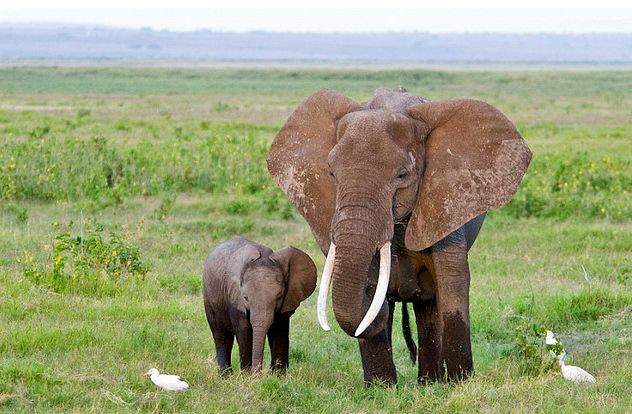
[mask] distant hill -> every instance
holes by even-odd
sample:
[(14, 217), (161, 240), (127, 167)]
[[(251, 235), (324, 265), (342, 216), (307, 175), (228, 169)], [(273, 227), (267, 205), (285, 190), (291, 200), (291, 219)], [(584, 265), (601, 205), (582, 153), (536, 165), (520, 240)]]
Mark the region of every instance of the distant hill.
[(632, 63), (632, 34), (459, 34), (401, 33), (355, 34), (278, 33), (264, 32), (232, 33), (206, 30), (187, 32), (157, 31), (150, 29), (129, 29), (95, 26), (41, 24), (0, 24), (0, 61), (51, 59), (56, 60), (155, 60), (198, 61), (337, 61), (384, 63), (397, 62), (545, 63)]

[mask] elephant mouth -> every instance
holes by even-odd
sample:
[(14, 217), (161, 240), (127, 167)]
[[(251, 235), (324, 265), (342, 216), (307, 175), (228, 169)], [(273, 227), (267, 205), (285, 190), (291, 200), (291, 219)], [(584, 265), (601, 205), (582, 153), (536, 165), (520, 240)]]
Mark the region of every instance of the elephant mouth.
[[(391, 261), (391, 242), (387, 241), (380, 247), (379, 252), (380, 262), (377, 286), (370, 305), (367, 311), (357, 327), (354, 336), (358, 337), (368, 328), (378, 315), (386, 296), (390, 279)], [(317, 305), (317, 315), (320, 326), (326, 331), (330, 330), (326, 314), (326, 304), (334, 267), (336, 251), (336, 245), (332, 242), (329, 249), (322, 276), (318, 294)]]
[(395, 206), (393, 209), (393, 221), (395, 226), (400, 225), (408, 225), (412, 215), (412, 211), (410, 210), (406, 211), (405, 213), (399, 214), (397, 212)]

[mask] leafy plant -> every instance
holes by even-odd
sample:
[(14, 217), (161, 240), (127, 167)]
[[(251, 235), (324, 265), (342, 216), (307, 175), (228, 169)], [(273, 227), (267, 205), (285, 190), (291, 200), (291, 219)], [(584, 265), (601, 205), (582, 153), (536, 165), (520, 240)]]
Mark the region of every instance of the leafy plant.
[(42, 126), (39, 126), (33, 129), (30, 133), (31, 138), (38, 139), (42, 138), (50, 132), (50, 126), (46, 125)]
[(15, 215), (16, 221), (20, 224), (25, 224), (28, 220), (28, 209), (25, 207), (20, 207), (11, 203), (9, 203), (2, 207), (0, 211), (6, 211), (7, 213)]
[(159, 206), (153, 212), (152, 216), (160, 221), (164, 221), (167, 216), (169, 215), (173, 208), (177, 195), (174, 193), (167, 193), (162, 196)]
[(515, 368), (520, 375), (537, 375), (557, 369), (557, 356), (564, 354), (564, 347), (559, 341), (554, 345), (546, 344), (547, 326), (533, 323), (528, 323), (524, 325), (516, 327), (513, 347), (508, 351), (507, 356), (513, 360)]
[(76, 115), (76, 117), (80, 119), (83, 118), (87, 117), (91, 115), (91, 111), (87, 109), (83, 108), (81, 109), (79, 109)]
[[(109, 237), (104, 237), (104, 226), (92, 220), (87, 222), (78, 235), (73, 235), (69, 232), (74, 226), (73, 222), (69, 224), (67, 229), (56, 236), (53, 245), (52, 255), (48, 258), (52, 261), (50, 268), (40, 268), (34, 262), (34, 257), (26, 251), (18, 261), (24, 265), (24, 276), (35, 284), (44, 286), (58, 292), (78, 291), (84, 293), (92, 293), (99, 294), (113, 290), (115, 283), (122, 279), (131, 278), (143, 280), (149, 268), (141, 261), (138, 246), (126, 238), (114, 232), (110, 232)], [(53, 228), (59, 227), (55, 222)]]
[(23, 224), (27, 222), (28, 218), (28, 209), (24, 207), (16, 207), (15, 211), (17, 223)]

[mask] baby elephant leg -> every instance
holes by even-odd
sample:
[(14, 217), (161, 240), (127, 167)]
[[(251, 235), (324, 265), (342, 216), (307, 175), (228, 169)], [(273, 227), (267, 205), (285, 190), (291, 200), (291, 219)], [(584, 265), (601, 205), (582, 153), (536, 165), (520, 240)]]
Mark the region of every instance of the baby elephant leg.
[(232, 370), (231, 363), (231, 356), (234, 337), (233, 333), (215, 329), (217, 330), (212, 330), (216, 351), (216, 359), (219, 369), (220, 374), (223, 375), (229, 374)]
[(289, 349), (289, 316), (279, 315), (268, 330), (268, 341), (271, 352), (271, 370), (279, 372), (284, 372), (288, 369)]
[(236, 335), (239, 348), (240, 362), (240, 369), (245, 372), (250, 372), (252, 368), (252, 344), (253, 340), (252, 335), (252, 328), (248, 320), (244, 317), (239, 323)]

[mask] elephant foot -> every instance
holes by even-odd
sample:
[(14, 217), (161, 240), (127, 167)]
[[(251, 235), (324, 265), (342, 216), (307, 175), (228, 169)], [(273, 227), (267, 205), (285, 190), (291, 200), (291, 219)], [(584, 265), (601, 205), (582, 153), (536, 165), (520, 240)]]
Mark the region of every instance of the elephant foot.
[(270, 368), (273, 373), (278, 374), (285, 374), (287, 371), (287, 365), (285, 365), (281, 363), (274, 363), (276, 364), (271, 364)]
[(445, 374), (442, 378), (442, 381), (450, 383), (455, 382), (461, 382), (467, 380), (473, 372), (473, 368), (471, 366), (468, 368), (463, 368), (459, 367), (458, 369), (447, 370)]
[(473, 362), (471, 348), (471, 343), (469, 331), (469, 327), (460, 314), (455, 312), (448, 314), (444, 317), (444, 335), (442, 351), (442, 367), (444, 372), (443, 379), (448, 382), (461, 381), (467, 379), (473, 370)]
[(364, 381), (365, 387), (370, 388), (375, 386), (382, 387), (393, 387), (397, 385), (397, 374), (390, 376), (377, 376), (369, 377), (365, 376)]
[(370, 386), (378, 385), (387, 386), (391, 386), (397, 384), (397, 374), (392, 355), (392, 350), (386, 329), (374, 337), (368, 338), (362, 338), (358, 340), (362, 361), (365, 385)]
[(448, 383), (465, 381), (472, 375), (473, 369), (469, 368), (471, 369), (465, 370), (461, 369), (450, 371), (444, 370), (443, 374), (436, 372), (420, 375), (418, 376), (417, 381), (419, 385), (429, 385), (433, 383), (440, 382)]
[(439, 382), (442, 378), (438, 371), (434, 370), (432, 371), (426, 371), (428, 372), (418, 374), (417, 382), (421, 385), (427, 385), (432, 383)]

